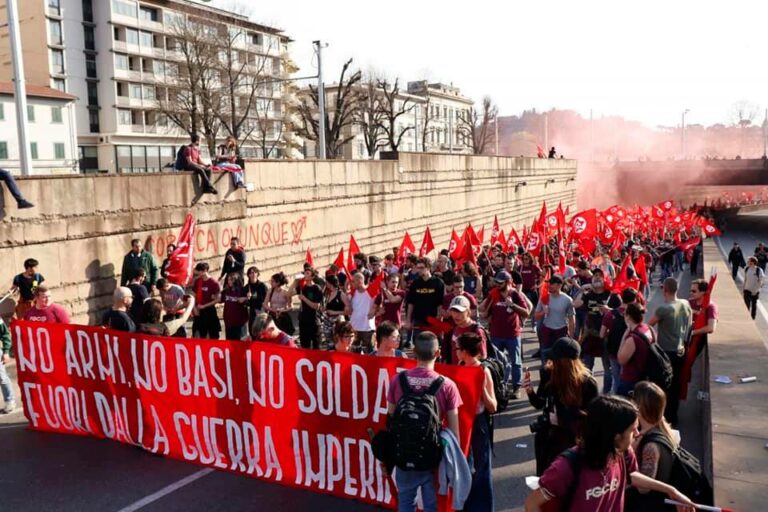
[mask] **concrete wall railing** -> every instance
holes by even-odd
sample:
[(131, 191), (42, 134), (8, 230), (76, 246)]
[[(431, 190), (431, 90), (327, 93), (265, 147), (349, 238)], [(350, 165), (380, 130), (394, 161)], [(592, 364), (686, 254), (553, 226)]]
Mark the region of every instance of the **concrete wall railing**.
[(0, 196), (0, 266), (4, 271), (0, 286), (7, 286), (29, 256), (37, 259), (56, 300), (71, 309), (77, 322), (96, 321), (101, 311), (109, 305), (131, 238), (141, 238), (160, 264), (168, 244), (174, 241), (186, 214), (191, 211), (198, 223), (194, 236), (195, 258), (218, 270), (231, 237), (237, 236), (248, 252), (248, 264), (258, 265), (265, 281), (275, 271), (297, 272), (309, 247), (318, 266), (326, 268), (353, 234), (364, 252), (383, 254), (399, 244), (406, 230), (419, 245), (425, 226), (430, 226), (437, 248), (446, 247), (452, 228), (461, 229), (469, 222), (489, 228), (495, 214), (506, 233), (513, 224), (518, 229), (538, 214), (543, 200), (552, 208), (559, 202), (575, 211), (576, 161), (400, 153), (398, 161), (249, 161), (246, 165), (246, 182), (253, 185), (250, 192), (232, 189), (228, 174), (214, 176), (220, 195), (199, 195), (193, 175), (186, 173), (96, 176), (38, 177), (18, 180), (23, 194), (38, 207), (30, 210), (16, 210), (9, 195)]

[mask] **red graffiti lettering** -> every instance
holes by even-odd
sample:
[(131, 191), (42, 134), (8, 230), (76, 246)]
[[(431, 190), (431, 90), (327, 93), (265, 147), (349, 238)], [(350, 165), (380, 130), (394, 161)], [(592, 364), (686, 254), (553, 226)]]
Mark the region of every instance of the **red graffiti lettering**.
[(230, 229), (225, 227), (222, 231), (221, 236), (221, 247), (227, 247), (230, 243), (232, 236), (230, 232)]
[(205, 233), (203, 229), (199, 228), (196, 230), (195, 237), (195, 250), (198, 252), (203, 252), (205, 249), (204, 245), (203, 245), (200, 240), (201, 234), (205, 239)]
[(207, 238), (206, 249), (204, 250), (208, 251), (212, 248), (214, 255), (217, 251), (216, 239), (212, 230), (208, 229), (210, 230), (207, 230)]
[(271, 226), (268, 222), (261, 225), (261, 245), (266, 246), (271, 245), (272, 240), (271, 239)]

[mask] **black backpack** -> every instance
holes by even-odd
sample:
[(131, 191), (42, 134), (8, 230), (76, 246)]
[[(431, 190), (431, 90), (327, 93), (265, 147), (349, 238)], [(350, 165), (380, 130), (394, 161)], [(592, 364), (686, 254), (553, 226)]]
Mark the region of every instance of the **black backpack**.
[(497, 413), (505, 411), (509, 405), (508, 388), (504, 378), (505, 368), (508, 364), (508, 358), (505, 352), (494, 346), (489, 338), (486, 342), (487, 346), (487, 358), (481, 361), (482, 366), (489, 369), (492, 377), (495, 396), (497, 401)]
[(670, 482), (665, 482), (671, 485), (694, 502), (700, 504), (713, 505), (713, 489), (709, 480), (703, 471), (698, 459), (680, 445), (675, 448), (667, 436), (659, 431), (652, 431), (644, 435), (636, 452), (640, 455), (646, 443), (654, 442), (665, 447), (672, 455), (672, 466), (670, 474)]
[(176, 156), (176, 160), (173, 168), (177, 171), (181, 171), (185, 170), (186, 166), (186, 151), (187, 145), (182, 145), (177, 152)]
[[(656, 384), (665, 392), (669, 392), (672, 386), (673, 374), (673, 369), (669, 358), (656, 341), (654, 330), (650, 330), (654, 341), (651, 342), (645, 341), (648, 345), (645, 379)], [(634, 338), (637, 340), (640, 336), (635, 334)]]
[(608, 334), (607, 345), (607, 350), (610, 355), (615, 356), (617, 355), (622, 341), (627, 328), (627, 325), (624, 316), (618, 307), (611, 312), (613, 317), (610, 330)]
[(438, 466), (442, 457), (442, 445), (440, 436), (441, 424), (436, 396), (445, 379), (441, 376), (436, 379), (423, 394), (415, 394), (408, 383), (405, 372), (400, 372), (398, 378), (403, 393), (389, 421), (389, 429), (392, 434), (394, 443), (394, 464), (402, 470), (419, 471), (433, 470)]

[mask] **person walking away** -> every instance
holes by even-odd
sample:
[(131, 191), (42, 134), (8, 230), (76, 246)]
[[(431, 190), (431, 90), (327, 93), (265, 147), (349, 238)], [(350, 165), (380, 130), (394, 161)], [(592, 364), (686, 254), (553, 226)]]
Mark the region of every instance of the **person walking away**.
[(11, 173), (4, 169), (0, 168), (0, 181), (5, 182), (6, 186), (16, 202), (18, 209), (24, 209), (33, 208), (34, 204), (25, 199), (21, 193)]
[(218, 194), (218, 192), (211, 182), (211, 173), (210, 166), (205, 165), (200, 158), (200, 151), (199, 146), (200, 138), (198, 134), (192, 134), (190, 140), (190, 144), (181, 148), (177, 154), (175, 169), (179, 171), (190, 171), (194, 173), (199, 177), (202, 191), (203, 193)]
[(644, 323), (645, 308), (637, 303), (627, 305), (624, 318), (627, 328), (619, 349), (617, 356), (621, 369), (617, 394), (628, 397), (637, 383), (644, 379), (647, 374), (650, 344), (656, 343), (654, 332), (648, 325)]
[(193, 287), (195, 294), (196, 303), (193, 313), (194, 317), (192, 329), (193, 331), (193, 337), (206, 339), (219, 339), (221, 328), (220, 321), (217, 314), (216, 307), (220, 300), (221, 296), (221, 288), (217, 280), (212, 277), (209, 272), (209, 266), (206, 262), (201, 262), (196, 264), (194, 272), (194, 283)]
[(692, 322), (692, 313), (688, 300), (677, 298), (678, 284), (674, 278), (668, 278), (663, 281), (662, 289), (664, 300), (664, 304), (658, 307), (648, 323), (651, 327), (657, 326), (657, 338), (660, 346), (668, 356), (673, 370), (673, 380), (667, 400), (667, 409), (665, 416), (673, 426), (677, 426), (678, 420), (679, 391), (680, 387), (680, 374), (685, 357), (685, 347)]
[(133, 295), (131, 289), (127, 287), (118, 287), (113, 294), (113, 305), (103, 317), (102, 325), (111, 329), (131, 333), (136, 331), (136, 324), (128, 314), (128, 310), (133, 302)]
[(525, 512), (539, 512), (547, 501), (557, 499), (561, 506), (569, 505), (568, 510), (578, 512), (623, 512), (627, 486), (659, 492), (673, 500), (689, 505), (684, 510), (693, 511), (692, 502), (672, 486), (650, 478), (638, 471), (638, 463), (631, 445), (638, 428), (638, 415), (635, 406), (625, 398), (613, 396), (600, 396), (588, 405), (584, 427), (584, 434), (579, 443), (567, 452), (559, 455), (539, 480), (539, 488), (530, 494), (525, 503)]
[(35, 305), (25, 313), (24, 320), (40, 322), (67, 324), (71, 324), (70, 316), (67, 310), (62, 306), (53, 302), (51, 294), (48, 288), (44, 285), (39, 285), (35, 290)]
[(158, 276), (158, 268), (151, 253), (143, 249), (140, 239), (133, 239), (131, 242), (131, 250), (124, 257), (121, 273), (121, 286), (126, 286), (138, 273), (139, 269), (143, 269), (145, 277), (144, 284), (150, 296), (153, 292)]
[[(163, 306), (164, 312), (162, 319), (163, 322), (169, 322), (176, 320), (182, 316), (186, 308), (183, 297), (187, 296), (184, 289), (180, 286), (172, 283), (166, 279), (161, 278), (156, 283)], [(187, 337), (186, 327), (183, 325), (176, 331), (171, 333), (171, 336), (185, 338)]]
[(736, 280), (738, 273), (738, 269), (745, 266), (746, 264), (743, 253), (738, 243), (739, 242), (734, 242), (733, 246), (728, 255), (728, 262), (732, 267), (732, 278)]
[(138, 268), (126, 287), (132, 291), (133, 300), (130, 308), (129, 309), (129, 314), (136, 325), (143, 322), (142, 315), (144, 301), (149, 298), (149, 293), (144, 285), (145, 279), (145, 272), (143, 268)]
[(8, 293), (12, 295), (18, 292), (20, 296), (15, 308), (15, 318), (22, 319), (27, 311), (33, 307), (34, 301), (34, 292), (37, 286), (43, 283), (46, 279), (36, 271), (39, 263), (35, 258), (29, 258), (24, 261), (24, 271), (14, 277), (11, 288)]
[(248, 309), (246, 304), (248, 300), (243, 284), (243, 278), (241, 273), (237, 272), (232, 272), (227, 275), (225, 286), (221, 294), (221, 300), (224, 304), (223, 315), (225, 330), (225, 340), (240, 341), (244, 340), (247, 335), (248, 313)]
[(538, 321), (542, 321), (538, 331), (538, 336), (540, 348), (540, 357), (542, 364), (546, 362), (549, 351), (556, 340), (565, 336), (572, 337), (574, 332), (575, 324), (575, 312), (572, 298), (561, 291), (563, 282), (562, 277), (556, 274), (549, 279), (549, 293), (548, 304), (544, 304), (541, 300), (536, 306), (534, 317)]
[[(491, 457), (492, 445), (492, 438), (491, 415), (497, 411), (497, 404), (491, 372), (487, 367), (483, 367), (484, 381), (481, 397), (475, 409), (475, 415), (470, 443), (473, 474), (470, 492), (464, 504), (463, 512), (494, 512), (494, 500)], [(480, 351), (482, 340), (477, 334), (468, 332), (461, 335), (458, 340), (457, 353), (460, 364), (469, 367), (482, 367)]]
[(754, 256), (757, 260), (757, 266), (765, 272), (768, 264), (768, 248), (761, 241), (757, 246), (754, 251)]
[(296, 282), (292, 291), (292, 295), (298, 296), (300, 301), (300, 307), (298, 316), (299, 326), (299, 336), (301, 347), (306, 349), (311, 348), (316, 349), (320, 349), (320, 338), (318, 314), (323, 302), (323, 290), (314, 282), (315, 272), (313, 268), (309, 267), (304, 269), (304, 278)]
[(236, 237), (232, 237), (230, 240), (230, 246), (225, 255), (221, 273), (219, 279), (220, 283), (229, 273), (236, 272), (242, 274), (244, 273), (246, 254), (244, 249), (240, 244), (240, 240)]
[(597, 383), (581, 360), (579, 343), (571, 338), (564, 337), (557, 340), (551, 348), (549, 357), (542, 370), (539, 386), (535, 392), (532, 386), (529, 371), (525, 373), (523, 385), (531, 405), (538, 410), (542, 410), (542, 415), (530, 426), (534, 436), (534, 445), (536, 457), (536, 474), (540, 476), (557, 455), (574, 444), (581, 432), (583, 416), (587, 406), (598, 394)]
[(573, 301), (574, 309), (583, 308), (586, 313), (579, 340), (582, 345), (582, 357), (586, 367), (593, 372), (596, 357), (601, 358), (604, 372), (603, 387), (603, 393), (608, 394), (612, 388), (612, 374), (610, 370), (610, 359), (604, 342), (600, 334), (603, 316), (611, 310), (608, 304), (611, 292), (605, 289), (603, 278), (598, 276), (593, 276), (590, 289), (580, 292)]
[(748, 265), (745, 271), (745, 278), (743, 292), (744, 300), (753, 321), (756, 317), (756, 313), (759, 294), (764, 282), (764, 272), (757, 264), (757, 259), (751, 256), (748, 261)]
[(4, 401), (4, 407), (1, 412), (4, 414), (9, 414), (14, 411), (16, 407), (11, 380), (7, 373), (6, 366), (10, 361), (10, 352), (12, 347), (10, 330), (0, 316), (0, 388)]
[[(426, 331), (418, 334), (414, 340), (414, 352), (417, 362), (417, 367), (400, 372), (391, 379), (387, 393), (389, 429), (395, 438), (395, 456), (397, 468), (394, 477), (399, 493), (398, 512), (416, 512), (416, 492), (421, 491), (423, 510), (429, 512), (437, 512), (437, 498), (435, 476), (435, 470), (438, 466), (441, 447), (439, 440), (439, 430), (441, 425), (446, 425), (459, 440), (459, 426), (458, 409), (463, 403), (456, 384), (449, 378), (441, 375), (435, 371), (435, 363), (440, 353), (438, 338), (434, 333)], [(406, 435), (399, 436), (399, 428), (403, 421), (400, 404), (406, 402), (412, 397), (420, 396), (426, 394), (433, 396), (439, 425), (437, 425), (437, 446), (425, 446), (421, 439)], [(402, 459), (413, 452), (423, 454), (427, 448), (438, 453), (433, 467), (409, 469), (408, 461)], [(427, 431), (434, 430), (431, 424)]]
[(612, 381), (611, 394), (616, 394), (620, 383), (621, 367), (618, 361), (618, 352), (627, 329), (627, 324), (625, 318), (626, 309), (628, 305), (637, 302), (638, 292), (632, 288), (625, 288), (621, 294), (621, 305), (611, 310), (605, 314), (603, 318), (600, 332), (600, 336), (604, 341), (609, 358)]
[(372, 339), (375, 326), (375, 321), (376, 305), (374, 299), (369, 295), (365, 281), (364, 275), (357, 271), (352, 277), (352, 283), (353, 287), (352, 294), (350, 301), (351, 306), (350, 321), (356, 332), (356, 341), (362, 348), (365, 353), (370, 353), (373, 349)]

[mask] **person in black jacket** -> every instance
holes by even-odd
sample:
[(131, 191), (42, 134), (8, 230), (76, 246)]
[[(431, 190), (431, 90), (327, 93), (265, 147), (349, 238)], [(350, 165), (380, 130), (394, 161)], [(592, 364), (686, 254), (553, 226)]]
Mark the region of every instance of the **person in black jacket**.
[(568, 337), (562, 337), (553, 344), (548, 360), (541, 372), (541, 378), (537, 391), (531, 385), (530, 373), (526, 370), (523, 385), (532, 406), (543, 411), (542, 415), (530, 426), (533, 432), (536, 458), (536, 473), (540, 477), (557, 455), (575, 445), (582, 426), (587, 405), (598, 395), (597, 383), (580, 359), (580, 347), (578, 342)]
[(232, 237), (230, 241), (230, 247), (226, 252), (219, 281), (222, 281), (227, 274), (234, 272), (244, 274), (245, 263), (246, 259), (246, 254), (237, 237)]
[(738, 242), (734, 242), (734, 244), (728, 255), (728, 261), (732, 266), (732, 276), (735, 281), (738, 273), (738, 269), (746, 266), (746, 262), (743, 254)]

